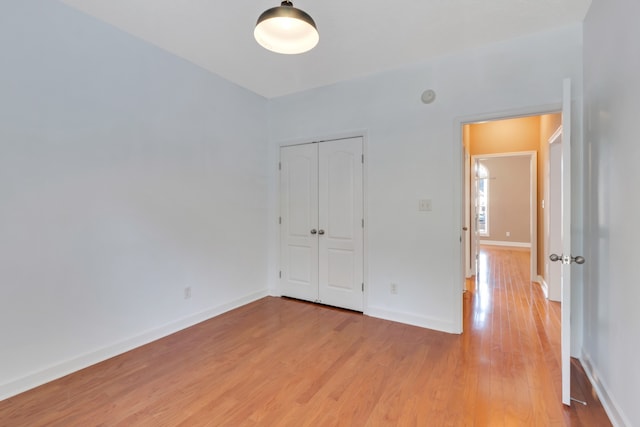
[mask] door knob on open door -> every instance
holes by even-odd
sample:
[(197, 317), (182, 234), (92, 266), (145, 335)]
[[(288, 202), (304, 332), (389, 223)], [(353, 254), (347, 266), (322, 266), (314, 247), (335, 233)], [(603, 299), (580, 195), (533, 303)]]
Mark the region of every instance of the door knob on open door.
[(549, 259), (553, 262), (560, 261), (564, 264), (569, 264), (573, 262), (577, 264), (583, 264), (585, 263), (585, 259), (583, 256), (579, 256), (573, 257), (554, 254), (550, 254)]

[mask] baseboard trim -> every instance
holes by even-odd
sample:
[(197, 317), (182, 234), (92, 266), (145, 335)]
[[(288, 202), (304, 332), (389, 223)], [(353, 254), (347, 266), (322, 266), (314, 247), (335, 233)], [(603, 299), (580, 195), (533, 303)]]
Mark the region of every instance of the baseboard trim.
[(369, 307), (365, 310), (364, 314), (369, 316), (416, 326), (439, 331), (455, 334), (461, 333), (455, 329), (455, 325), (452, 323), (438, 319), (430, 318), (409, 313), (397, 312), (375, 307)]
[(545, 297), (546, 298), (548, 299), (549, 298), (548, 289), (548, 285), (545, 280), (542, 276), (538, 275), (536, 281), (540, 286), (542, 290)]
[(611, 422), (614, 427), (626, 427), (632, 425), (628, 419), (621, 410), (619, 410), (607, 390), (606, 386), (602, 380), (597, 370), (593, 365), (590, 358), (583, 348), (581, 360), (584, 370), (588, 378), (595, 390), (597, 395)]
[(135, 336), (54, 365), (4, 384), (0, 384), (0, 401), (70, 374), (162, 338), (217, 316), (267, 296), (269, 291), (265, 290), (254, 293), (185, 317)]
[(483, 245), (499, 246), (512, 247), (527, 248), (531, 248), (531, 243), (523, 242), (500, 241), (486, 240), (480, 240), (480, 244)]

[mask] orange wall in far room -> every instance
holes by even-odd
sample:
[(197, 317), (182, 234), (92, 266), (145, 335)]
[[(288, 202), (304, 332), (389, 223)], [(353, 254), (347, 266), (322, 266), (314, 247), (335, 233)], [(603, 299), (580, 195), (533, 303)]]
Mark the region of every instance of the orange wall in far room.
[(538, 151), (540, 140), (540, 116), (525, 117), (488, 122), (469, 125), (470, 142), (470, 155), (487, 154), (493, 154), (526, 151)]

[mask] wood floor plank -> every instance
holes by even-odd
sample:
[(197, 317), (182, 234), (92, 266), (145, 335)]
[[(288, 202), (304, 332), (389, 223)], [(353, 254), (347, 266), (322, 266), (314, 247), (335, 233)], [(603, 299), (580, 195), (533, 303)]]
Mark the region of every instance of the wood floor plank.
[(561, 405), (560, 334), (560, 305), (545, 299), (539, 286), (528, 281), (529, 253), (522, 249), (482, 247), (478, 277), (466, 282), (464, 300), (464, 334), (454, 335), (364, 316), (353, 312), (282, 298), (268, 297), (30, 391), (0, 402), (0, 427), (77, 426), (355, 426), (611, 426), (577, 359), (572, 361), (572, 395), (588, 404)]

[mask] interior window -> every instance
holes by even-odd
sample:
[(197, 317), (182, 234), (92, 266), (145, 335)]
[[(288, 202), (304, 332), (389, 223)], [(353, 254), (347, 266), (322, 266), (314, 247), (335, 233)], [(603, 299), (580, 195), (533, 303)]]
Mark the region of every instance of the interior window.
[(483, 164), (478, 163), (476, 174), (477, 178), (477, 193), (476, 202), (478, 221), (478, 231), (481, 236), (489, 236), (489, 223), (488, 219), (489, 212), (488, 208), (489, 186), (489, 171)]

